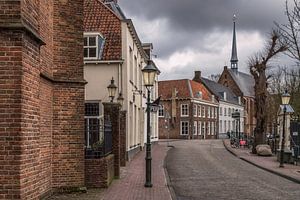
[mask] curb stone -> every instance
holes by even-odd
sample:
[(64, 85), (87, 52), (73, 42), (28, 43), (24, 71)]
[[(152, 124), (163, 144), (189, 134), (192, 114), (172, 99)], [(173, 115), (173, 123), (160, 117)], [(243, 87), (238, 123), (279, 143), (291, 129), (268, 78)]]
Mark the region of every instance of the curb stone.
[(243, 157), (239, 156), (234, 152), (226, 146), (225, 141), (226, 140), (223, 140), (223, 144), (226, 150), (232, 154), (233, 155), (242, 160), (259, 168), (274, 174), (279, 176), (296, 183), (300, 184), (300, 179), (294, 178), (290, 176), (284, 174), (273, 170), (262, 166), (255, 163)]
[[(170, 195), (172, 200), (177, 200), (177, 198), (174, 190), (171, 183), (169, 175), (167, 171), (166, 165), (167, 167), (166, 160), (167, 154), (164, 159), (163, 166), (166, 179), (167, 185), (169, 189)], [(168, 155), (168, 153), (171, 148), (175, 148), (175, 147), (170, 145), (168, 150), (167, 153)]]

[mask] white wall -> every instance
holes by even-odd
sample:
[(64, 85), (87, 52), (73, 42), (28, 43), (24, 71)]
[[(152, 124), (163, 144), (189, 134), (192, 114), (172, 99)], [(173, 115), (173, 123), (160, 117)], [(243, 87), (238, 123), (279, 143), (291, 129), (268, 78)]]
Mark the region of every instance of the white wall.
[[(233, 109), (234, 113), (237, 109), (240, 113), (240, 117), (241, 115), (240, 122), (240, 132), (244, 132), (244, 107), (241, 105), (232, 104), (227, 102), (221, 101), (220, 100), (219, 111), (219, 133), (223, 134), (229, 132), (233, 131), (234, 133), (236, 130), (236, 120), (232, 118), (231, 114)], [(225, 108), (226, 110), (226, 116), (225, 113)], [(226, 123), (226, 128), (225, 125), (225, 121)], [(230, 113), (229, 111), (230, 108)]]
[[(108, 91), (107, 87), (110, 83), (113, 76), (114, 78), (116, 87), (117, 85), (118, 87), (119, 83), (118, 72), (119, 64), (108, 64), (103, 63), (99, 64), (86, 64), (84, 67), (84, 79), (88, 82), (85, 86), (85, 100), (99, 100), (102, 102), (109, 102), (110, 100), (108, 95)], [(118, 95), (117, 93), (115, 99), (119, 96)]]

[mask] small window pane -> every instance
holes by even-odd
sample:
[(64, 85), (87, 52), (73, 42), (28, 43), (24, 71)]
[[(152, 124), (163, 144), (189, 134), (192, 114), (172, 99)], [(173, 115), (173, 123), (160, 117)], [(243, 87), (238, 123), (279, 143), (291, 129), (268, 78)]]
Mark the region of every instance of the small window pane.
[(86, 48), (84, 48), (84, 57), (88, 57), (88, 49)]
[(85, 103), (85, 116), (99, 116), (99, 103)]
[(87, 46), (87, 37), (84, 37), (84, 46)]
[(89, 57), (96, 57), (96, 48), (89, 48)]
[(89, 37), (89, 46), (96, 46), (96, 37)]

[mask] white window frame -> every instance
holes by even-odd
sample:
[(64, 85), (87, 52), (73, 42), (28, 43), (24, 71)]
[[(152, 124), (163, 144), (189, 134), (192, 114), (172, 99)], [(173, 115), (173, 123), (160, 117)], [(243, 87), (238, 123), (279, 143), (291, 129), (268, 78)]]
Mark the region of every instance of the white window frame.
[[(159, 108), (158, 113), (158, 117), (164, 117), (164, 105), (160, 105)], [(161, 114), (162, 111), (162, 116)]]
[(223, 133), (222, 128), (223, 130), (222, 124), (223, 126), (222, 121), (221, 119), (219, 122), (219, 132), (222, 133)]
[[(180, 135), (189, 135), (189, 121), (180, 121)], [(182, 127), (183, 129), (183, 124), (184, 122), (187, 126), (187, 133), (185, 134), (183, 134)]]
[(199, 106), (198, 104), (198, 117), (201, 117), (201, 109), (202, 109), (200, 104)]
[(193, 116), (196, 117), (197, 117), (197, 110), (198, 106), (195, 104), (193, 104)]
[(201, 131), (203, 135), (205, 135), (206, 127), (206, 122), (203, 121), (202, 124), (202, 131)]
[(219, 115), (222, 116), (223, 112), (223, 107), (220, 107), (219, 111)]
[(202, 105), (202, 116), (204, 119), (205, 115), (205, 107), (207, 106)]
[(197, 121), (194, 121), (193, 134), (196, 135), (197, 135), (198, 131), (197, 133)]
[(224, 107), (224, 116), (227, 116), (227, 109), (228, 108)]
[(100, 129), (103, 128), (104, 119), (102, 111), (103, 111), (102, 104), (100, 101), (85, 101), (85, 105), (87, 103), (97, 103), (99, 106), (99, 115), (95, 116), (84, 116), (84, 119), (87, 120), (87, 127), (86, 126), (85, 129), (87, 128), (86, 136), (86, 143), (85, 147), (87, 148), (91, 148), (92, 146), (92, 144), (90, 144), (90, 136), (89, 127), (90, 119), (95, 119), (99, 120), (99, 139), (104, 137), (104, 130)]
[(219, 108), (215, 107), (215, 119), (219, 118), (218, 117), (218, 109)]
[[(189, 104), (181, 104), (181, 117), (185, 117), (189, 116)], [(183, 112), (184, 111), (186, 112)]]
[[(84, 50), (86, 48), (96, 48), (96, 56), (94, 57), (84, 57), (84, 60), (98, 60), (102, 58), (100, 57), (98, 51), (99, 53), (99, 48), (100, 48), (104, 48), (103, 47), (105, 41), (105, 37), (104, 39), (103, 35), (98, 32), (87, 32), (85, 33), (84, 34), (84, 39), (86, 36), (87, 40), (87, 46), (84, 46)], [(96, 42), (95, 46), (90, 46), (89, 43), (89, 38), (91, 37), (95, 37), (95, 44)], [(99, 46), (99, 37), (101, 37), (104, 41), (103, 40), (103, 45), (100, 47)]]
[(198, 121), (198, 135), (202, 135), (202, 131), (201, 133), (202, 129), (201, 126), (201, 121)]
[(210, 118), (212, 116), (209, 114), (211, 114), (210, 111), (211, 113), (211, 109), (210, 106), (207, 106), (207, 118)]
[(207, 124), (208, 135), (211, 135), (211, 128), (209, 120)]
[(215, 135), (214, 132), (214, 122), (211, 122), (211, 135)]

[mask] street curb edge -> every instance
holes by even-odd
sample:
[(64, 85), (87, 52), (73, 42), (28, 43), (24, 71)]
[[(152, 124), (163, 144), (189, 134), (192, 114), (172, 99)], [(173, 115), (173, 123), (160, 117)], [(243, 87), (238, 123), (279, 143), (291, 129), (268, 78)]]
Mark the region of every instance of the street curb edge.
[(172, 148), (175, 148), (174, 146), (171, 146), (171, 148), (169, 146), (166, 154), (166, 155), (163, 162), (163, 166), (166, 179), (168, 190), (169, 188), (170, 195), (172, 200), (177, 200), (177, 198), (174, 190), (171, 183), (169, 175), (167, 171), (166, 164), (166, 158), (170, 149)]
[(237, 154), (227, 147), (227, 145), (226, 145), (224, 140), (222, 140), (223, 142), (223, 146), (224, 144), (225, 149), (233, 155), (246, 162), (250, 164), (252, 164), (252, 165), (269, 172), (284, 178), (294, 182), (300, 184), (300, 180), (296, 178), (294, 178), (292, 177), (278, 172), (264, 167), (253, 162), (243, 157), (238, 156)]

